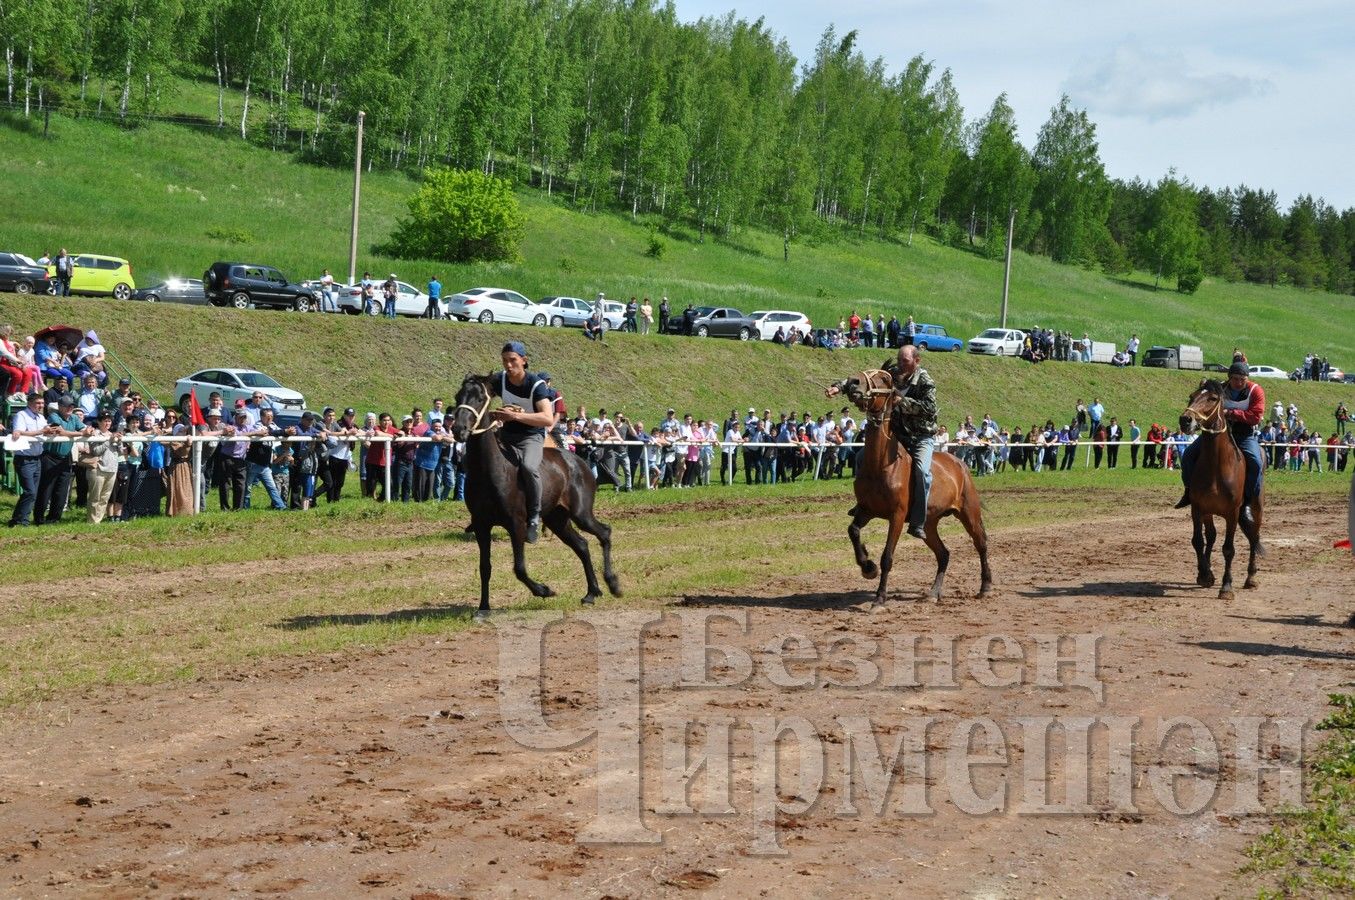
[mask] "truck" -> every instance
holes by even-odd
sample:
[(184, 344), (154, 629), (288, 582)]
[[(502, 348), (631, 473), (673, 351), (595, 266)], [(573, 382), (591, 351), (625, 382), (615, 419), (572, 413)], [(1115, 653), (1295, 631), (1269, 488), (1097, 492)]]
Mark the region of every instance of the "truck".
[(1176, 345), (1174, 346), (1153, 346), (1144, 353), (1141, 366), (1187, 370), (1203, 370), (1204, 366), (1203, 354), (1200, 347), (1189, 345)]

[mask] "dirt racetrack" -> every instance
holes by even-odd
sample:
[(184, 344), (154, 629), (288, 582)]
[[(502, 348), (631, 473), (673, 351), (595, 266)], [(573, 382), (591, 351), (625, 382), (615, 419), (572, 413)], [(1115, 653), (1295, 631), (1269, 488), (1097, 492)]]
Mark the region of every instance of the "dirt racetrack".
[[(1351, 563), (1329, 550), (1340, 511), (1289, 501), (1269, 509), (1261, 586), (1226, 604), (1195, 584), (1184, 523), (1143, 514), (1005, 532), (992, 542), (998, 591), (978, 601), (975, 554), (956, 537), (947, 602), (914, 602), (930, 578), (929, 560), (910, 550), (895, 567), (899, 601), (871, 613), (844, 536), (842, 568), (810, 577), (769, 581), (759, 591), (674, 598), (664, 609), (603, 608), (545, 628), (539, 697), (543, 724), (560, 732), (582, 727), (583, 741), (558, 750), (506, 732), (503, 712), (535, 678), (531, 639), (541, 620), (513, 616), (446, 640), (419, 640), (388, 651), (270, 661), (196, 684), (100, 691), (22, 712), (4, 727), (0, 782), (0, 846), (6, 895), (203, 896), (232, 892), (429, 897), (491, 894), (633, 896), (707, 891), (738, 895), (837, 894), (1004, 897), (1218, 896), (1245, 890), (1242, 849), (1270, 820), (1248, 812), (1247, 796), (1269, 811), (1284, 799), (1302, 759), (1293, 732), (1269, 722), (1259, 733), (1262, 765), (1277, 767), (1250, 788), (1251, 750), (1230, 730), (1237, 717), (1317, 721), (1327, 693), (1353, 678)], [(628, 677), (624, 651), (601, 664), (594, 625), (663, 617), (643, 631), (638, 682)], [(844, 781), (849, 752), (881, 747), (887, 774), (891, 744), (905, 739), (893, 791), (874, 809), (866, 765)], [(1079, 717), (1138, 722), (1130, 745), (1096, 729), (1084, 751), (1065, 730), (1037, 748), (1031, 718), (1043, 715), (1074, 731)], [(1042, 635), (1100, 635), (1098, 656), (1051, 673), (1041, 664)], [(1035, 788), (1049, 784), (1053, 806), (1086, 766), (1089, 798), (1072, 811), (1042, 810)], [(682, 785), (682, 749), (711, 753), (688, 793)], [(781, 740), (780, 781), (768, 795), (766, 776), (779, 761), (765, 740), (783, 725), (802, 728)], [(907, 665), (914, 635), (921, 659), (953, 646), (955, 665)], [(584, 842), (613, 826), (657, 843)], [(1156, 740), (1162, 722), (1184, 716), (1204, 726)], [(1199, 812), (1169, 812), (1172, 797), (1187, 806), (1216, 784), (1219, 791)], [(1177, 795), (1155, 788), (1166, 765), (1182, 776)], [(983, 717), (998, 730), (968, 734), (960, 726)], [(710, 654), (690, 628), (709, 627)], [(1059, 645), (1065, 657), (1078, 655), (1072, 636)], [(683, 664), (705, 659), (699, 679)]]

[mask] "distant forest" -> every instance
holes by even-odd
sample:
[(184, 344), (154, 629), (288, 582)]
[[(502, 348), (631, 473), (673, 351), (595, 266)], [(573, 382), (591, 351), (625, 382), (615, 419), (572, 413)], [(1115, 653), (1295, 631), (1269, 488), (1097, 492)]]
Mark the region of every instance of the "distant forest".
[[(801, 64), (765, 22), (726, 17), (681, 24), (672, 5), (635, 0), (0, 0), (0, 44), (4, 52), (8, 116), (32, 117), (49, 109), (117, 117), (131, 124), (169, 109), (167, 94), (185, 78), (215, 82), (219, 97), (214, 125), (254, 142), (335, 164), (352, 163), (356, 112), (366, 111), (365, 143), (368, 165), (414, 171), (441, 165), (485, 170), (566, 198), (582, 209), (610, 209), (723, 236), (753, 225), (783, 235), (787, 254), (796, 241), (852, 232), (907, 242), (919, 229), (987, 255), (1001, 257), (1013, 211), (1015, 246), (1062, 261), (1121, 273), (1137, 267), (1192, 291), (1202, 276), (1355, 293), (1355, 213), (1304, 195), (1282, 210), (1273, 191), (1243, 186), (1210, 189), (1171, 171), (1152, 183), (1108, 179), (1099, 156), (1095, 124), (1063, 96), (1028, 150), (1020, 141), (1005, 94), (977, 118), (966, 118), (949, 75), (919, 55), (896, 69), (862, 56), (855, 32), (825, 31), (811, 59)], [(239, 118), (225, 116), (227, 91), (245, 100)]]

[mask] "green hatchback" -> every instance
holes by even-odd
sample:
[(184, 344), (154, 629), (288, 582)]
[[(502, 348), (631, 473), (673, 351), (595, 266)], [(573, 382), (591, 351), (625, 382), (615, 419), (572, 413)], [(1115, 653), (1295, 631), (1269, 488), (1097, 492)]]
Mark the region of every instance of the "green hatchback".
[[(70, 289), (72, 294), (111, 295), (120, 300), (127, 300), (136, 286), (132, 273), (132, 267), (127, 260), (115, 257), (92, 254), (76, 254), (72, 256), (73, 268)], [(56, 267), (53, 262), (46, 267), (49, 275), (48, 294), (57, 293)]]

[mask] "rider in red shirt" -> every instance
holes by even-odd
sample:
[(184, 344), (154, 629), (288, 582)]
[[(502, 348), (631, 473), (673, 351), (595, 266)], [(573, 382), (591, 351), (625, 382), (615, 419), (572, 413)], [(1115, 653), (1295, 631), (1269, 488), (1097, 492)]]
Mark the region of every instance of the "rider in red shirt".
[[(1249, 380), (1249, 370), (1246, 361), (1234, 361), (1229, 369), (1229, 379), (1223, 393), (1223, 413), (1233, 440), (1244, 457), (1246, 465), (1246, 477), (1241, 518), (1249, 523), (1253, 520), (1250, 504), (1261, 495), (1263, 465), (1257, 430), (1266, 412), (1265, 392), (1260, 385)], [(1195, 458), (1199, 453), (1197, 440), (1191, 444), (1181, 456), (1181, 473), (1186, 490), (1176, 508), (1184, 508), (1190, 504), (1189, 494), (1190, 474)]]

